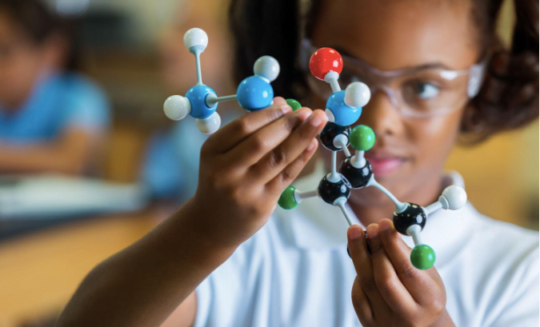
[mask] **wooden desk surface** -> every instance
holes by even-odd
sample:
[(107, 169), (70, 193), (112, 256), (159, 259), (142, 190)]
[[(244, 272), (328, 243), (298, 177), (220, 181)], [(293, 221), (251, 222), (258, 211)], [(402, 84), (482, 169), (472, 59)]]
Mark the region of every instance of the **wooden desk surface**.
[(142, 213), (110, 216), (81, 221), (75, 221), (62, 226), (46, 230), (0, 243), (0, 327), (9, 327), (18, 326), (21, 322), (38, 317), (47, 317), (60, 311), (70, 298), (81, 281), (92, 268), (106, 258), (131, 244), (140, 238), (156, 225), (160, 216), (158, 210), (150, 210)]

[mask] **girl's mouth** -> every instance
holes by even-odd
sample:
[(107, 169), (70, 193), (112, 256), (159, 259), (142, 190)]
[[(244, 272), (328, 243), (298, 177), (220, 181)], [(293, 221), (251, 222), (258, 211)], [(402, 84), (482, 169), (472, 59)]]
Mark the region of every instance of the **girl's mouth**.
[(366, 153), (366, 159), (371, 163), (375, 177), (383, 177), (386, 175), (390, 174), (402, 166), (406, 159), (402, 157), (397, 156), (378, 152), (380, 153)]

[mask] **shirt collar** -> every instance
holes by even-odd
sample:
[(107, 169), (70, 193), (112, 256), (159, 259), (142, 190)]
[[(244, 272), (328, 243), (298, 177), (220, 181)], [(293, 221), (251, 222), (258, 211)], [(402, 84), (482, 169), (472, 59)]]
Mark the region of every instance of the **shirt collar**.
[[(347, 243), (346, 232), (348, 226), (339, 208), (327, 204), (318, 198), (304, 200), (295, 210), (285, 210), (278, 207), (275, 212), (275, 216), (279, 221), (290, 244), (303, 249), (318, 250), (344, 247)], [(469, 202), (465, 207), (457, 211), (441, 210), (430, 216), (422, 233), (422, 240), (436, 251), (438, 264), (443, 262), (455, 255), (455, 243), (465, 240), (472, 232), (471, 225), (477, 220), (471, 219), (480, 215)], [(310, 175), (296, 181), (294, 185), (297, 189), (305, 191), (316, 189), (321, 179), (325, 174), (324, 164), (319, 162), (314, 172)], [(456, 172), (449, 172), (443, 175), (443, 188), (452, 185), (464, 186), (463, 178)], [(403, 236), (404, 241), (410, 246), (414, 246), (411, 236)], [(350, 209), (355, 223), (362, 225)]]

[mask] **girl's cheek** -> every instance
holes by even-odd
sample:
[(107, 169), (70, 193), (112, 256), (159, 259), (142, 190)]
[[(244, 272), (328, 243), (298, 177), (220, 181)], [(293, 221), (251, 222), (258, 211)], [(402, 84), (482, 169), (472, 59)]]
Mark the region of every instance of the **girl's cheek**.
[(430, 118), (423, 120), (418, 119), (414, 122), (409, 122), (408, 128), (413, 150), (418, 157), (417, 160), (422, 163), (422, 166), (431, 165), (435, 169), (441, 168), (446, 158), (454, 145), (459, 129), (461, 118), (461, 109), (455, 112), (444, 116)]

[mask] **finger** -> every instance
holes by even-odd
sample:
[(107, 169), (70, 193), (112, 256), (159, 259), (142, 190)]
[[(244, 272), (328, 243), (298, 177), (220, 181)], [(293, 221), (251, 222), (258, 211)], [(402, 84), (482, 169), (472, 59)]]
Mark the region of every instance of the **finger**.
[(382, 243), (387, 250), (388, 256), (395, 270), (398, 277), (416, 302), (420, 304), (429, 303), (433, 298), (429, 290), (438, 289), (436, 283), (427, 271), (422, 271), (415, 268), (410, 261), (410, 256), (411, 250), (402, 239), (400, 235), (395, 229), (391, 220), (384, 219), (379, 222), (380, 228), (380, 236)]
[(374, 278), (371, 260), (367, 247), (367, 243), (363, 229), (358, 225), (352, 225), (347, 232), (349, 251), (358, 276), (357, 277), (360, 284), (363, 290), (370, 302), (375, 316), (387, 314), (390, 312), (390, 308), (386, 303), (379, 291)]
[(363, 290), (357, 276), (353, 283), (351, 295), (353, 306), (362, 325), (367, 326), (371, 325), (373, 321), (373, 310), (368, 298)]
[(308, 162), (316, 152), (318, 145), (318, 141), (314, 138), (304, 152), (299, 156), (267, 184), (267, 186), (272, 192), (276, 192), (279, 194), (281, 194), (285, 188), (293, 182), (303, 169)]
[(275, 97), (273, 100), (273, 104), (271, 105), (283, 105), (287, 104), (286, 99), (285, 99), (282, 97)]
[(367, 227), (367, 235), (371, 250), (371, 257), (372, 261), (374, 278), (380, 293), (390, 308), (395, 312), (399, 314), (405, 314), (415, 309), (416, 303), (408, 291), (398, 277), (392, 263), (388, 257), (380, 238), (380, 232), (376, 223)]
[[(254, 175), (266, 181), (271, 181), (279, 174), (309, 146), (324, 127), (327, 121), (327, 115), (321, 110), (315, 110), (309, 118), (301, 125), (288, 137), (280, 144), (276, 146), (273, 150), (266, 154), (253, 166), (251, 170)], [(275, 133), (272, 130), (268, 133)]]
[[(311, 109), (303, 108), (288, 114), (255, 132), (228, 152), (228, 156), (232, 158), (231, 162), (237, 162), (246, 167), (250, 167), (254, 165), (266, 155), (273, 150), (293, 133), (312, 113)], [(264, 181), (266, 185), (267, 180)]]
[(292, 111), (291, 107), (281, 98), (274, 98), (274, 105), (268, 108), (247, 113), (227, 124), (210, 136), (206, 142), (208, 149), (217, 153), (224, 153), (233, 148), (256, 131), (269, 124), (281, 118), (288, 113)]

